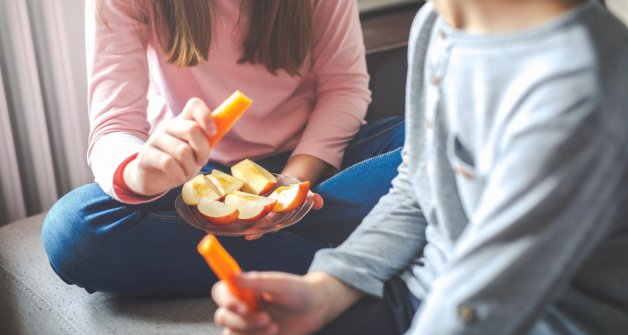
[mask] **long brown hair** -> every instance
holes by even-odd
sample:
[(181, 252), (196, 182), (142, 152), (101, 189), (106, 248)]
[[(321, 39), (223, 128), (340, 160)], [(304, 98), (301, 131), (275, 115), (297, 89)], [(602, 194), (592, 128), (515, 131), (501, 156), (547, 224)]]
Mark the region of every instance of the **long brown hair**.
[[(313, 0), (250, 0), (243, 2), (250, 17), (250, 26), (242, 47), (242, 56), (238, 59), (239, 63), (263, 64), (271, 73), (276, 74), (278, 70), (284, 70), (292, 76), (299, 75), (299, 71), (310, 50), (313, 37)], [(211, 0), (149, 0), (152, 6), (155, 27), (159, 41), (170, 63), (180, 66), (192, 66), (207, 61), (212, 39), (211, 8)]]

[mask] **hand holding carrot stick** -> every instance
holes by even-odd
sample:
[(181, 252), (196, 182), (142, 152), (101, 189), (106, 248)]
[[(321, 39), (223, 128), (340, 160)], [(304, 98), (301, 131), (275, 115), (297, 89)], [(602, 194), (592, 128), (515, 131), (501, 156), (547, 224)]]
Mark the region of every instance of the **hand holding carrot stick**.
[(212, 112), (200, 98), (193, 98), (188, 101), (180, 115), (172, 119), (162, 121), (148, 139), (138, 154), (137, 158), (132, 161), (126, 166), (123, 176), (126, 185), (138, 195), (151, 196), (160, 194), (182, 184), (196, 175), (209, 159), (211, 150), (250, 106), (253, 102), (237, 90), (224, 102)]
[(252, 291), (240, 288), (234, 283), (234, 277), (242, 272), (239, 266), (236, 262), (213, 235), (207, 235), (199, 244), (197, 249), (220, 280), (224, 281), (233, 295), (245, 302), (250, 311), (256, 311), (258, 307), (257, 301)]

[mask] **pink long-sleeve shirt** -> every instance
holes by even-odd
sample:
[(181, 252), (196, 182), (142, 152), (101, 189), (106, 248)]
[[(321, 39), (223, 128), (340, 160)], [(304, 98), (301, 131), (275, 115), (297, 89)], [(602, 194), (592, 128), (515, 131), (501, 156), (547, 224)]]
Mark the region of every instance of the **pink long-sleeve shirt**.
[(189, 98), (199, 97), (211, 108), (215, 108), (237, 88), (253, 99), (253, 105), (213, 150), (211, 160), (228, 166), (244, 158), (257, 159), (292, 150), (292, 155), (305, 154), (316, 157), (338, 168), (346, 146), (362, 124), (370, 99), (363, 41), (356, 0), (315, 0), (313, 46), (300, 71), (302, 76), (292, 77), (281, 70), (274, 76), (262, 65), (238, 64), (243, 39), (247, 31), (248, 19), (245, 12), (240, 18), (240, 0), (215, 0), (212, 9), (213, 38), (208, 61), (195, 67), (180, 68), (169, 63), (159, 44), (149, 16), (147, 23), (139, 20), (140, 16), (125, 0), (105, 0), (98, 12), (95, 0), (88, 0), (86, 8), (86, 40), (88, 71), (88, 94), (90, 125), (88, 160), (97, 182), (107, 194), (121, 201), (113, 186), (114, 172), (126, 158), (139, 151), (159, 122), (177, 116)]

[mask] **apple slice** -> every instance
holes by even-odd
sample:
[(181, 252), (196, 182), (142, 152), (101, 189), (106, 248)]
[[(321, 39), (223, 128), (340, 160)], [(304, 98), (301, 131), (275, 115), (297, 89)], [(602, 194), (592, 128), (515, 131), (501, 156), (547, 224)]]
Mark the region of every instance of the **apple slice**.
[(225, 199), (225, 204), (237, 209), (239, 212), (239, 219), (247, 221), (251, 221), (261, 219), (273, 209), (277, 201), (269, 198), (239, 191), (235, 191), (227, 195)]
[(202, 198), (199, 202), (197, 207), (202, 216), (208, 221), (214, 224), (225, 225), (230, 223), (238, 219), (239, 213), (237, 209), (219, 201), (208, 198)]
[(265, 169), (249, 159), (246, 159), (231, 167), (231, 171), (233, 176), (243, 181), (244, 183), (242, 190), (246, 192), (259, 195), (269, 191), (277, 182), (276, 178), (269, 172)]
[(213, 200), (221, 198), (221, 195), (219, 191), (209, 179), (205, 175), (199, 174), (189, 181), (184, 184), (182, 190), (182, 198), (185, 204), (192, 206), (198, 204), (201, 198), (209, 198)]
[(213, 170), (211, 174), (207, 176), (220, 192), (222, 196), (226, 196), (225, 195), (241, 189), (244, 183), (239, 179), (232, 176), (226, 173), (224, 173), (218, 170)]
[(273, 193), (267, 198), (278, 200), (272, 211), (275, 212), (280, 213), (292, 211), (302, 205), (306, 198), (310, 187), (310, 182), (308, 181), (280, 187), (273, 191)]

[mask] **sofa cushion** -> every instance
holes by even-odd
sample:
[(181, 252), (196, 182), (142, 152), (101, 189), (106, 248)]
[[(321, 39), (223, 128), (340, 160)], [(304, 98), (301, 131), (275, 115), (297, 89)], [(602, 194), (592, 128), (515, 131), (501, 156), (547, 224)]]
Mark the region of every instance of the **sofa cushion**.
[(0, 228), (0, 334), (220, 334), (221, 330), (212, 324), (213, 313), (216, 308), (209, 298), (174, 300), (124, 298), (101, 293), (89, 294), (81, 288), (65, 284), (53, 271), (48, 263), (40, 237), (44, 213)]

